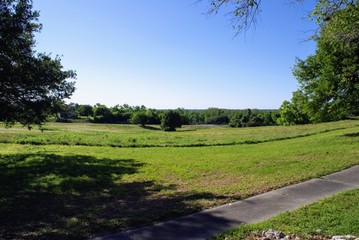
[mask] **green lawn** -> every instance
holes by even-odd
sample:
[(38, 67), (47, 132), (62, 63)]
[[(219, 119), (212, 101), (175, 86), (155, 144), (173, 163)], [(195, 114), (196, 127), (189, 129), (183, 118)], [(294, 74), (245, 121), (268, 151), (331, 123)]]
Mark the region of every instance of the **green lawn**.
[(359, 189), (357, 189), (336, 195), (336, 196), (324, 199), (318, 202), (292, 212), (288, 212), (279, 215), (269, 220), (256, 224), (244, 225), (215, 237), (211, 239), (221, 240), (226, 239), (231, 240), (249, 238), (254, 235), (255, 231), (261, 232), (270, 229), (274, 229), (282, 231), (286, 234), (295, 234), (303, 238), (308, 239), (318, 236), (327, 237), (337, 235), (350, 235), (359, 236)]
[[(354, 120), (323, 124), (288, 127), (269, 127), (238, 129), (197, 126), (186, 126), (178, 132), (171, 133), (148, 129), (127, 125), (65, 124), (52, 123), (46, 126), (45, 132), (26, 130), (20, 127), (0, 130), (0, 213), (0, 238), (58, 239), (71, 238), (84, 238), (113, 231), (117, 231), (179, 216), (240, 199), (276, 188), (344, 169), (359, 163), (359, 121)], [(113, 146), (113, 142), (132, 138), (132, 144)], [(200, 142), (202, 147), (193, 147)]]
[(288, 127), (282, 126), (248, 128), (240, 129), (226, 127), (200, 126), (202, 125), (185, 126), (176, 132), (165, 132), (160, 130), (159, 126), (148, 126), (144, 128), (134, 125), (121, 125), (78, 123), (49, 123), (44, 126), (44, 133), (35, 128), (31, 131), (18, 125), (10, 129), (0, 128), (0, 143), (34, 144), (39, 145), (57, 144), (64, 145), (101, 146), (124, 147), (187, 147), (248, 144), (302, 137), (318, 134), (325, 132), (348, 128), (359, 125), (358, 121), (341, 121), (343, 122), (327, 123), (315, 125), (293, 126)]

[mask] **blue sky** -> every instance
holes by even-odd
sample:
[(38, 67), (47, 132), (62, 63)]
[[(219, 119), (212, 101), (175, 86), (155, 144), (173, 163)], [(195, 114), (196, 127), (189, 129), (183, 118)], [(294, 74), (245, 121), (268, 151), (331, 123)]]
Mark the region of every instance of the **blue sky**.
[(265, 1), (255, 30), (235, 38), (225, 9), (216, 15), (211, 17), (204, 14), (209, 6), (208, 1), (204, 0), (200, 3), (194, 0), (34, 0), (34, 9), (40, 11), (40, 21), (43, 25), (42, 32), (36, 35), (37, 51), (61, 56), (64, 68), (76, 70), (77, 74), (76, 86), (77, 90), (68, 102), (93, 105), (97, 103), (113, 106), (117, 104), (142, 105), (153, 108), (162, 109), (175, 108), (200, 109), (215, 107), (236, 109), (251, 108), (269, 109), (279, 108), (282, 102), (291, 98), (292, 92), (296, 90), (298, 85), (291, 72), (296, 57), (304, 58), (315, 51), (315, 46), (313, 42), (304, 41), (316, 27), (313, 22), (303, 19), (314, 4), (312, 0), (305, 1), (305, 5), (297, 7), (286, 5), (285, 0)]

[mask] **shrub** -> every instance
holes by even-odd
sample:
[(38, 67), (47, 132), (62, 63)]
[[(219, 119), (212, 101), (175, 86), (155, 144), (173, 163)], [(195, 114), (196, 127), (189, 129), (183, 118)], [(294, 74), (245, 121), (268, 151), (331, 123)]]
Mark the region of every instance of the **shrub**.
[(178, 112), (170, 110), (170, 111), (165, 112), (163, 115), (161, 123), (161, 129), (165, 131), (176, 131), (176, 128), (180, 128), (182, 125), (182, 118), (180, 114)]
[(148, 122), (148, 118), (145, 112), (141, 111), (133, 113), (131, 120), (132, 123), (135, 124), (141, 124), (141, 126), (146, 126), (144, 125)]

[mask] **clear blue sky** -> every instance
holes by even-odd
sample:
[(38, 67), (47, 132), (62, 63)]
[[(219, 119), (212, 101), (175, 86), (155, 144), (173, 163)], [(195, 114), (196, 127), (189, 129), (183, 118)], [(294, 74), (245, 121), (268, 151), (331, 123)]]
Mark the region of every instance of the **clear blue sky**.
[(304, 41), (316, 27), (313, 23), (303, 19), (313, 5), (313, 0), (307, 0), (301, 7), (292, 7), (285, 4), (286, 0), (263, 1), (262, 11), (255, 30), (235, 38), (225, 9), (217, 15), (210, 17), (205, 14), (209, 5), (207, 0), (197, 4), (197, 0), (34, 0), (34, 9), (40, 10), (40, 22), (44, 25), (41, 33), (36, 35), (37, 51), (60, 55), (65, 69), (72, 69), (77, 71), (76, 91), (68, 102), (93, 105), (99, 103), (111, 106), (118, 104), (140, 105), (160, 109), (183, 107), (189, 109), (199, 109), (214, 107), (237, 109), (250, 108), (270, 109), (279, 108), (282, 102), (291, 98), (292, 92), (296, 90), (298, 85), (291, 72), (296, 57), (304, 58), (315, 51), (315, 43)]

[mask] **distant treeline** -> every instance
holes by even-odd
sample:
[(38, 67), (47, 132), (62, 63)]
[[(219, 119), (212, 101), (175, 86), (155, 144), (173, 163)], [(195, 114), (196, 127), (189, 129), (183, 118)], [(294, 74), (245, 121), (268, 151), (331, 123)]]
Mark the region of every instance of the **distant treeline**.
[[(113, 107), (108, 107), (102, 104), (97, 104), (93, 106), (89, 105), (82, 105), (73, 103), (63, 105), (62, 110), (57, 117), (57, 121), (65, 121), (79, 120), (97, 123), (128, 124), (139, 124), (143, 125), (150, 124), (161, 124), (163, 117), (168, 110), (159, 110), (142, 106), (117, 105)], [(234, 127), (247, 127), (262, 126), (277, 125), (280, 114), (278, 110), (267, 110), (251, 109), (239, 110), (215, 108), (209, 108), (205, 110), (196, 110), (177, 108), (179, 109), (172, 110), (180, 115), (180, 120), (182, 125), (197, 124), (204, 124), (227, 125)]]

